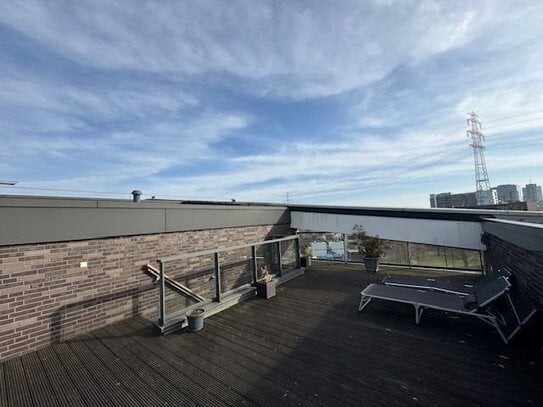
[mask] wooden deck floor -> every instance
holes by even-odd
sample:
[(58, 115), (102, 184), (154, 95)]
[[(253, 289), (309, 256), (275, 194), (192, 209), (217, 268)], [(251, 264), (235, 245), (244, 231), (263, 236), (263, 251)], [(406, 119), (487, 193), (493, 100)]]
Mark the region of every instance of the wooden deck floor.
[(279, 287), (277, 296), (269, 300), (251, 299), (206, 320), (204, 330), (197, 333), (180, 332), (164, 337), (153, 334), (150, 322), (140, 318), (133, 318), (70, 341), (61, 343), (0, 364), (0, 406), (160, 406), (263, 406), (458, 405), (543, 405), (543, 374), (541, 344), (529, 330), (514, 345), (504, 345), (492, 328), (475, 319), (458, 318), (438, 312), (426, 312), (420, 326), (414, 325), (413, 307), (374, 301), (361, 315), (356, 311), (361, 289), (381, 275), (372, 275), (339, 265), (331, 267), (317, 265), (302, 276)]

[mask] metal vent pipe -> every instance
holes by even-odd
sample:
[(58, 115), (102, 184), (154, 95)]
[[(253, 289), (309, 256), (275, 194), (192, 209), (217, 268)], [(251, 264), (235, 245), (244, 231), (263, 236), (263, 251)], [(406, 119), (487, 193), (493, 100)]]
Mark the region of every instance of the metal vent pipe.
[(133, 190), (132, 193), (133, 202), (140, 202), (141, 197), (142, 193), (141, 191), (137, 190)]

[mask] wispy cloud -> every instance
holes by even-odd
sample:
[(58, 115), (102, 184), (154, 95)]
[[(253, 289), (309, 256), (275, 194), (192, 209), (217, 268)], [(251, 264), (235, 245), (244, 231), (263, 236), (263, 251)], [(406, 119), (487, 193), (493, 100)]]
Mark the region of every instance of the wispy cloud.
[(247, 81), (246, 90), (264, 94), (301, 98), (336, 94), (356, 89), (385, 77), (398, 66), (458, 47), (468, 42), (480, 25), (474, 18), (494, 11), (493, 5), (467, 3), (470, 7), (455, 6), (434, 2), (405, 2), (377, 3), (343, 2), (341, 8), (334, 2), (320, 2), (309, 5), (303, 2), (234, 1), (225, 6), (221, 1), (184, 2), (162, 2), (160, 6), (151, 2), (117, 2), (103, 1), (59, 3), (25, 0), (4, 5), (0, 10), (2, 22), (64, 57), (84, 65), (109, 70), (131, 70), (172, 75), (230, 75)]

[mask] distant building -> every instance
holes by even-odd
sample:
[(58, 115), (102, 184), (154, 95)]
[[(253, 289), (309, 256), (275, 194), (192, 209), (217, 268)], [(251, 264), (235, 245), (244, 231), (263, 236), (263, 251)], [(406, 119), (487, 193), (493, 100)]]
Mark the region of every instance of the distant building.
[(510, 184), (505, 184), (501, 185), (498, 185), (496, 188), (498, 203), (509, 203), (521, 201), (523, 196), (522, 191), (520, 185)]
[(502, 203), (491, 205), (473, 206), (468, 209), (481, 209), (502, 210), (528, 211), (533, 211), (538, 210), (535, 202), (528, 202), (516, 201), (518, 202)]
[[(476, 198), (477, 202), (482, 204), (478, 206), (485, 205), (493, 205), (498, 203), (497, 192), (495, 188), (491, 188), (490, 190), (484, 191), (480, 191), (476, 192)], [(482, 199), (478, 199), (480, 194), (481, 198)]]
[(542, 187), (534, 183), (532, 184), (527, 184), (524, 189), (523, 187), (522, 189), (524, 197), (524, 201), (529, 201), (536, 202), (539, 206), (543, 206), (543, 198)]
[(430, 203), (432, 208), (461, 208), (477, 206), (476, 192), (453, 194), (449, 192), (445, 193), (433, 194), (430, 195)]
[(470, 192), (466, 193), (452, 194), (451, 197), (451, 208), (464, 208), (473, 206), (477, 206), (477, 197), (475, 192)]
[(445, 192), (447, 193), (431, 194), (430, 197), (430, 203), (432, 208), (448, 208), (452, 207), (451, 204), (451, 195), (453, 195), (449, 192)]

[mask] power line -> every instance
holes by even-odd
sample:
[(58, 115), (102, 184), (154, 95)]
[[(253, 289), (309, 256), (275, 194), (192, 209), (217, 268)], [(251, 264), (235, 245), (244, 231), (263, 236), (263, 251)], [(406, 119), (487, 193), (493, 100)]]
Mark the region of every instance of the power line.
[(528, 119), (515, 122), (512, 122), (501, 124), (488, 127), (485, 127), (485, 130), (493, 129), (503, 127), (522, 124), (536, 121), (540, 121), (543, 120), (543, 117), (538, 117), (536, 118)]
[[(64, 192), (74, 194), (86, 194), (105, 195), (124, 196), (128, 196), (131, 194), (128, 192), (109, 192), (101, 191), (79, 190), (66, 189), (48, 188), (31, 187), (9, 186), (1, 186), (7, 189), (32, 190), (47, 192)], [(154, 197), (157, 199), (165, 199), (188, 200), (197, 200), (214, 199), (217, 197), (211, 196), (199, 196), (190, 198), (186, 196), (164, 195), (150, 193), (146, 193), (141, 195), (144, 196)]]
[(51, 192), (59, 192), (80, 193), (89, 194), (112, 195), (130, 195), (130, 193), (118, 193), (99, 191), (78, 190), (64, 189), (48, 188), (32, 187), (10, 186), (5, 187), (11, 189), (33, 190)]
[(492, 123), (498, 121), (506, 120), (514, 118), (529, 116), (536, 114), (538, 114), (543, 113), (543, 111), (536, 111), (534, 112), (528, 113), (515, 115), (509, 116), (500, 117), (490, 120), (484, 121), (487, 123)]

